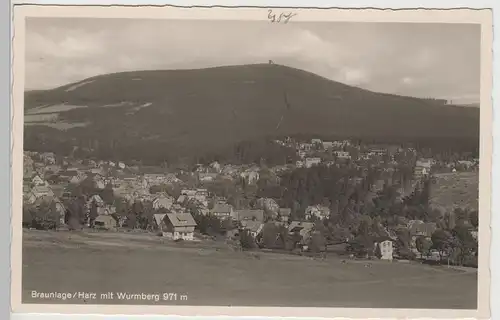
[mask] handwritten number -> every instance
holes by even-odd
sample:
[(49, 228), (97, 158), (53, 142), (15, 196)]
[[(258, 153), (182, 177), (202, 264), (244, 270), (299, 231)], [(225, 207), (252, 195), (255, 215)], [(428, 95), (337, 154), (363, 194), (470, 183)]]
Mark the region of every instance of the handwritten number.
[(297, 15), (296, 13), (290, 12), (284, 13), (280, 13), (277, 18), (276, 13), (273, 13), (272, 9), (269, 9), (268, 12), (268, 19), (269, 19), (271, 23), (281, 23), (281, 22), (286, 24), (287, 23), (291, 20), (291, 18)]

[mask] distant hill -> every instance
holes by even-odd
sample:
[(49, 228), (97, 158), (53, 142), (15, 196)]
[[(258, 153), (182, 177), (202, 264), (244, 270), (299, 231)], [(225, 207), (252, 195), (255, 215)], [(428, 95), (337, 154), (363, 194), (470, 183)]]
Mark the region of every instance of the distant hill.
[(223, 148), (240, 141), (280, 135), (307, 134), (371, 137), (479, 139), (479, 109), (443, 105), (432, 100), (377, 93), (339, 83), (302, 70), (276, 65), (259, 64), (190, 70), (140, 71), (101, 75), (54, 89), (25, 92), (25, 149), (60, 148), (68, 151), (75, 144), (107, 155), (124, 153), (145, 156), (153, 147), (156, 157), (180, 156)]
[(441, 209), (444, 212), (452, 212), (456, 207), (467, 208), (471, 210), (478, 210), (479, 202), (478, 203), (479, 193), (479, 176), (478, 172), (458, 172), (454, 173), (435, 174), (436, 183), (432, 185), (430, 202), (431, 206)]

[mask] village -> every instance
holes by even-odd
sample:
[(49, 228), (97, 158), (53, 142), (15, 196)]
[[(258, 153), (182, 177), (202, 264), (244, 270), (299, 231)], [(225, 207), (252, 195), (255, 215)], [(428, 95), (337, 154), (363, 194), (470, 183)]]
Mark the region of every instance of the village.
[(479, 160), (468, 155), (455, 155), (451, 157), (434, 157), (427, 152), (397, 145), (363, 144), (348, 140), (326, 141), (316, 138), (307, 141), (286, 137), (272, 141), (277, 146), (294, 150), (296, 157), (280, 165), (269, 167), (265, 163), (237, 164), (213, 162), (194, 165), (190, 170), (148, 166), (116, 160), (79, 159), (48, 153), (24, 151), (23, 209), (23, 224), (25, 228), (51, 230), (103, 230), (107, 232), (127, 232), (134, 230), (153, 233), (172, 241), (204, 241), (208, 239), (218, 239), (240, 250), (273, 250), (293, 253), (326, 256), (329, 247), (341, 244), (345, 255), (350, 258), (393, 260), (421, 260), (474, 266), (477, 262), (477, 209), (455, 206), (451, 212), (428, 206), (428, 194), (435, 175), (444, 174), (455, 175), (478, 172)]

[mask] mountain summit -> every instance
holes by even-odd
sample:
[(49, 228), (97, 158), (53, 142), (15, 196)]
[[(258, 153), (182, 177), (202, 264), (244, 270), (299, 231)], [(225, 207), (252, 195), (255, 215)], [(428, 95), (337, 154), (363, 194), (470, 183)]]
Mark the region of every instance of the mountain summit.
[(208, 68), (204, 69), (124, 72), (97, 76), (51, 90), (25, 92), (25, 148), (40, 148), (40, 143), (46, 147), (74, 143), (94, 145), (111, 145), (140, 151), (148, 146), (162, 149), (166, 153), (184, 154), (192, 151), (201, 152), (247, 140), (273, 135), (314, 134), (364, 137), (433, 138), (449, 137), (470, 139), (479, 137), (479, 108), (469, 108), (445, 105), (442, 101), (377, 93), (333, 81), (305, 71), (279, 65), (262, 64)]

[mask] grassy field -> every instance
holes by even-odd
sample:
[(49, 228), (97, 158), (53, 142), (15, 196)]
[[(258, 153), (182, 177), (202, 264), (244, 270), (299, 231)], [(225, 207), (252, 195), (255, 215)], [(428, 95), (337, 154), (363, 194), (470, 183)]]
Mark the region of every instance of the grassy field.
[(454, 173), (435, 174), (436, 183), (432, 185), (431, 192), (431, 205), (446, 211), (450, 212), (456, 207), (468, 208), (472, 210), (478, 210), (479, 186), (479, 176), (478, 172), (458, 172)]
[[(362, 261), (349, 261), (344, 265), (336, 255), (329, 256), (323, 261), (299, 256), (265, 253), (233, 252), (222, 243), (212, 244), (201, 242), (192, 244), (167, 242), (160, 237), (145, 234), (24, 231), (23, 251), (23, 303), (155, 304), (210, 305), (326, 307), (440, 308), (475, 309), (477, 298), (477, 274), (475, 270), (467, 271), (405, 263), (376, 261), (368, 269)], [(73, 293), (77, 292), (96, 293), (95, 297), (62, 300), (32, 298), (32, 291), (45, 292)], [(116, 292), (156, 294), (160, 297), (159, 301), (121, 300), (116, 299)], [(163, 300), (163, 293), (177, 293), (177, 300)], [(101, 293), (114, 292), (114, 299), (101, 299)]]

